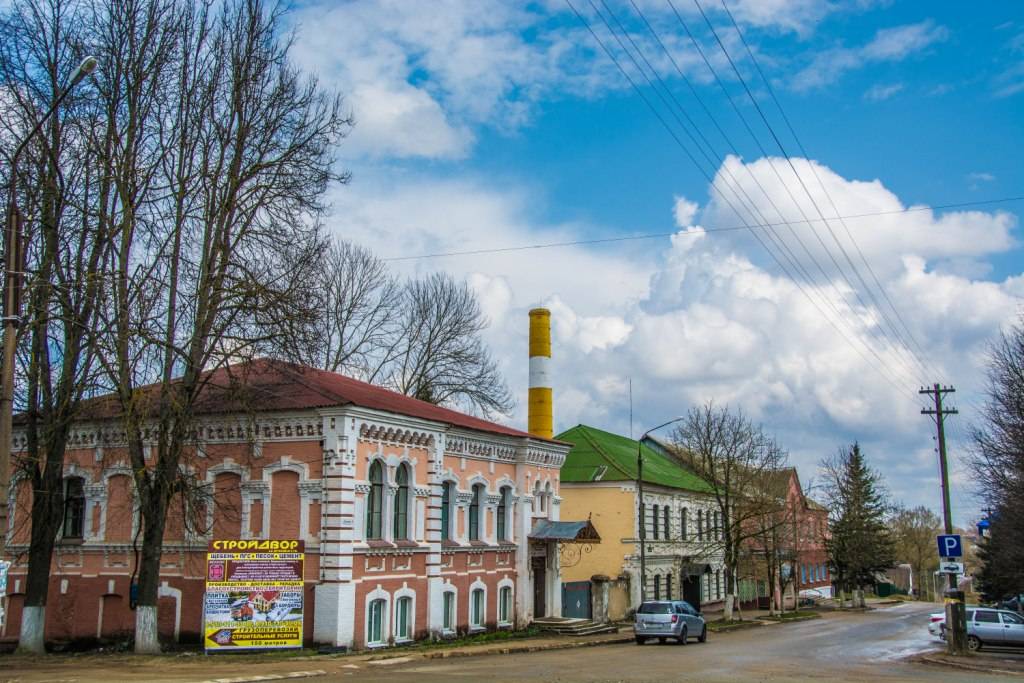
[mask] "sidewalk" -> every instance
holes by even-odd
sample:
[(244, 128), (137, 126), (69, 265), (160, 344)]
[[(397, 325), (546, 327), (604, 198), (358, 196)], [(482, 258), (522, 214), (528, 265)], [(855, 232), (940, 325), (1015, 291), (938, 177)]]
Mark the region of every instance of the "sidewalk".
[(974, 672), (1016, 676), (1024, 678), (1024, 652), (1019, 651), (998, 651), (994, 650), (980, 652), (964, 657), (955, 657), (942, 652), (932, 653), (920, 656), (916, 660), (932, 665), (950, 667)]

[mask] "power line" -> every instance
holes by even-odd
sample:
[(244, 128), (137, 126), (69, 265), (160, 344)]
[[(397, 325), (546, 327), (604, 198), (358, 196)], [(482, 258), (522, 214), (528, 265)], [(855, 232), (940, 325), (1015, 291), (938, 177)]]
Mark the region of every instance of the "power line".
[[(836, 235), (831, 225), (796, 168), (791, 157), (757, 101), (727, 48), (701, 5), (700, 0), (693, 0), (719, 47), (742, 86), (748, 98), (784, 157), (791, 171), (801, 187), (849, 266), (871, 300), (875, 307), (895, 336), (899, 343), (921, 368), (927, 374), (928, 369), (918, 355), (914, 353), (884, 309), (878, 302), (873, 292), (850, 257), (845, 247)], [(869, 308), (857, 289), (849, 279), (843, 269), (815, 232), (824, 249), (840, 274), (865, 308)], [(878, 330), (887, 338), (890, 334), (881, 324)]]
[[(886, 371), (887, 365), (875, 350), (864, 342), (857, 334), (847, 337), (820, 307), (803, 286), (791, 273), (754, 229), (749, 231), (769, 254), (780, 268), (799, 290), (818, 310), (826, 322), (874, 369), (887, 381), (899, 391), (904, 390)], [(626, 70), (570, 0), (565, 0), (569, 6), (630, 84), (645, 104), (666, 129), (669, 134), (700, 171), (707, 177), (700, 165), (679, 138), (676, 133)], [(866, 350), (878, 360), (879, 365), (874, 365), (851, 340), (855, 340), (863, 345)], [(742, 216), (708, 177), (708, 180), (713, 191), (717, 191), (742, 221)], [(603, 15), (589, 1), (594, 9), (604, 21)], [(664, 99), (655, 88), (656, 94), (664, 101)], [(641, 74), (650, 82), (641, 68)]]
[[(826, 196), (837, 218), (867, 269), (879, 291), (914, 345), (919, 357), (927, 357), (918, 341), (893, 303), (842, 216), (833, 198), (821, 178), (814, 164), (808, 164), (819, 186)], [(765, 75), (756, 57), (725, 0), (720, 0), (722, 5), (745, 49), (783, 120), (804, 158), (810, 160), (809, 155), (777, 96), (770, 82)], [(934, 365), (931, 368), (934, 373)]]
[[(402, 261), (475, 255), (481, 255), (573, 246), (583, 246), (681, 236), (699, 235), (705, 233), (731, 232), (789, 225), (809, 224), (816, 221), (808, 220), (793, 220), (768, 223), (759, 223), (721, 227), (715, 228), (711, 227), (688, 233), (679, 231), (650, 233), (636, 235), (542, 243), (530, 245), (521, 245), (470, 250), (441, 252), (384, 258), (383, 261)], [(1011, 197), (938, 205), (920, 205), (898, 210), (842, 215), (847, 220), (882, 216), (907, 214), (925, 211), (936, 211), (977, 206), (1024, 201), (1024, 196)]]

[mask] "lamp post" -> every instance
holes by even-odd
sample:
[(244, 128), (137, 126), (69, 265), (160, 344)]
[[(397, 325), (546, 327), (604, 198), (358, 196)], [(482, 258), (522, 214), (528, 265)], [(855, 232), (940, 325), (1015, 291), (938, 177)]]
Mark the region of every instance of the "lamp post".
[(640, 553), (640, 560), (641, 580), (640, 590), (641, 604), (646, 600), (646, 531), (643, 476), (642, 442), (652, 432), (684, 419), (684, 417), (676, 417), (644, 432), (638, 441), (637, 452), (637, 479), (639, 519)]
[(23, 265), (22, 250), (21, 217), (16, 198), (18, 186), (18, 164), (20, 156), (31, 139), (40, 132), (43, 126), (74, 87), (95, 70), (97, 61), (95, 57), (87, 56), (71, 75), (67, 85), (29, 133), (20, 141), (11, 159), (5, 239), (5, 256), (3, 280), (3, 356), (0, 368), (0, 556), (5, 551), (8, 526), (10, 473), (14, 385), (14, 360), (21, 307), (21, 285)]

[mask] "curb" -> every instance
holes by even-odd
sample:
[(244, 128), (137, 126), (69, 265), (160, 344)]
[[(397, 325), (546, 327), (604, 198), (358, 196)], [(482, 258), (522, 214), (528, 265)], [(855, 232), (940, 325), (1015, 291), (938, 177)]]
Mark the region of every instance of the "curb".
[(238, 677), (207, 679), (199, 683), (250, 683), (266, 681), (286, 680), (319, 677), (327, 675), (326, 670), (313, 670), (311, 671), (298, 671), (279, 674), (268, 674)]
[(510, 647), (497, 648), (492, 650), (478, 652), (454, 650), (442, 650), (423, 654), (421, 659), (443, 659), (474, 656), (528, 653), (566, 649), (571, 649), (633, 642), (633, 636), (623, 637), (592, 641), (575, 641), (531, 646), (522, 648)]
[(955, 662), (928, 656), (922, 656), (918, 661), (934, 665), (952, 667), (982, 673), (998, 674), (1019, 677), (1024, 677), (1024, 672), (1001, 669), (990, 667), (980, 666), (959, 662)]

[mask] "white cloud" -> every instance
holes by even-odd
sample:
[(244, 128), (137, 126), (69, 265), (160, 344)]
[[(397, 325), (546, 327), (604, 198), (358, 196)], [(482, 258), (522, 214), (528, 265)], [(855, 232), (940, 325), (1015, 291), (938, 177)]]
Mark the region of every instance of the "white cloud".
[(864, 95), (864, 98), (871, 101), (884, 101), (896, 95), (904, 89), (903, 83), (886, 84), (876, 84), (867, 90)]
[(929, 47), (948, 38), (949, 32), (945, 27), (935, 25), (931, 20), (912, 24), (879, 30), (870, 42), (855, 48), (838, 47), (818, 53), (808, 65), (794, 76), (790, 85), (795, 91), (806, 91), (825, 86), (837, 81), (844, 73), (873, 63), (898, 62), (923, 51)]

